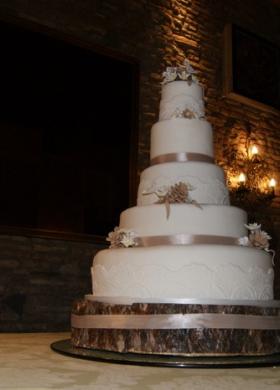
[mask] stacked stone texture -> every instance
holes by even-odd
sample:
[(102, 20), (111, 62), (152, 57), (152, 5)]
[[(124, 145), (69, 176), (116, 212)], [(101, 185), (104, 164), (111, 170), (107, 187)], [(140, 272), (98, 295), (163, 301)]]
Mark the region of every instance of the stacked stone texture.
[[(57, 35), (61, 32), (92, 46), (112, 50), (118, 55), (128, 56), (137, 60), (140, 64), (139, 97), (139, 116), (138, 173), (149, 165), (150, 131), (151, 127), (158, 119), (161, 74), (166, 65), (179, 64), (186, 55), (199, 72), (198, 76), (205, 90), (206, 109), (207, 119), (213, 124), (216, 160), (227, 169), (229, 152), (245, 139), (244, 130), (245, 123), (249, 124), (274, 176), (279, 183), (280, 148), (279, 115), (245, 105), (228, 99), (223, 95), (223, 31), (226, 23), (235, 23), (276, 42), (280, 44), (280, 7), (269, 1), (253, 0), (88, 0), (81, 1), (67, 0), (54, 1), (37, 0), (1, 0), (0, 12), (4, 20), (16, 19), (18, 23), (46, 28)], [(19, 291), (26, 295), (25, 309), (32, 315), (32, 321), (26, 323), (22, 320), (22, 329), (31, 327), (39, 329), (52, 327), (53, 318), (39, 318), (31, 308), (33, 302), (34, 308), (45, 303), (46, 307), (51, 307), (55, 299), (57, 309), (67, 310), (65, 303), (65, 296), (74, 285), (82, 284), (85, 280), (80, 273), (89, 273), (89, 249), (93, 255), (95, 249), (85, 244), (79, 244), (81, 248), (81, 272), (76, 259), (68, 255), (77, 244), (60, 242), (56, 253), (52, 252), (52, 242), (44, 242), (46, 254), (37, 260), (42, 267), (34, 268), (37, 247), (30, 246), (31, 238), (2, 236), (1, 241), (7, 252), (6, 258), (1, 256), (0, 267), (4, 285), (8, 285), (9, 293), (3, 291), (6, 298)], [(263, 214), (259, 215), (260, 220), (274, 235), (274, 247), (280, 253), (280, 202), (277, 196), (271, 207)], [(57, 271), (57, 263), (60, 270), (65, 266), (77, 268), (69, 280), (65, 272)], [(280, 297), (280, 282), (279, 267), (276, 267), (276, 296)], [(56, 289), (51, 288), (52, 284), (47, 285), (49, 272), (53, 272), (56, 283)], [(65, 316), (61, 321), (60, 328), (67, 328), (68, 320)], [(89, 284), (85, 283), (83, 293), (89, 291)], [(53, 290), (62, 292), (54, 298)], [(15, 314), (14, 325), (18, 319)], [(10, 276), (13, 270), (15, 276)], [(29, 279), (34, 280), (30, 285)], [(11, 324), (13, 320), (10, 314)]]
[(91, 289), (89, 274), (93, 254), (102, 247), (90, 243), (69, 241), (22, 236), (0, 235), (0, 325), (1, 331), (55, 331), (68, 329), (71, 306), (77, 296), (82, 296)]

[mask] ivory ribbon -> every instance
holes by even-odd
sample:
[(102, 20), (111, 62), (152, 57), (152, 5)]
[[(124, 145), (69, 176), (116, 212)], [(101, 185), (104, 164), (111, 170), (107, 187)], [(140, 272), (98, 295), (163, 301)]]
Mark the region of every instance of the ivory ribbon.
[(142, 247), (154, 246), (163, 245), (181, 245), (202, 244), (206, 244), (229, 245), (239, 245), (239, 239), (234, 237), (221, 236), (209, 235), (201, 235), (179, 234), (172, 235), (152, 236), (148, 236), (136, 237), (135, 240), (137, 246)]
[(172, 153), (164, 154), (154, 157), (150, 162), (151, 165), (159, 164), (167, 162), (179, 162), (196, 161), (203, 162), (214, 163), (214, 159), (211, 157), (207, 155), (199, 153), (178, 152), (180, 153)]
[(144, 303), (154, 304), (157, 303), (166, 303), (204, 305), (219, 305), (242, 306), (259, 307), (280, 308), (280, 300), (241, 300), (221, 299), (189, 298), (153, 298), (151, 297), (147, 298), (131, 297), (119, 296), (121, 297), (96, 296), (92, 294), (86, 294), (85, 298), (90, 301), (95, 301), (108, 303), (113, 304), (123, 304)]
[(78, 315), (72, 314), (71, 319), (72, 328), (113, 329), (183, 329), (187, 328), (191, 329), (198, 328), (229, 329), (280, 329), (280, 316), (263, 316), (255, 315), (233, 314), (210, 313), (193, 313), (189, 314), (158, 314), (152, 315), (148, 314), (142, 315), (93, 315)]

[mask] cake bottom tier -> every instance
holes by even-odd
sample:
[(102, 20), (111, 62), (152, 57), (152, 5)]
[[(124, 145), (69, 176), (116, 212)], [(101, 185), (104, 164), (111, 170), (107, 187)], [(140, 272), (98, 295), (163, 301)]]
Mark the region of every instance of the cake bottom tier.
[(98, 252), (93, 261), (92, 274), (92, 280), (93, 294), (96, 298), (101, 297), (109, 297), (120, 298), (119, 304), (123, 302), (123, 298), (133, 298), (134, 302), (144, 298), (150, 301), (155, 298), (163, 299), (180, 298), (212, 299), (269, 300), (273, 299), (273, 286), (274, 274), (270, 254), (260, 249), (227, 245), (169, 245), (161, 246), (110, 249), (106, 249)]
[(75, 302), (73, 306), (71, 321), (72, 332), (71, 341), (74, 347), (104, 350), (125, 353), (159, 354), (197, 356), (267, 355), (280, 352), (280, 303), (251, 305), (217, 304), (137, 303), (129, 305), (113, 304), (84, 299)]

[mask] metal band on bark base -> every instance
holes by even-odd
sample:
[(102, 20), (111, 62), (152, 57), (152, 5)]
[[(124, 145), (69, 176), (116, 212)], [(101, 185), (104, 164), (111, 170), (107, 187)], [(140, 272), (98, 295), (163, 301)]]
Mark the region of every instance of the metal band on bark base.
[(108, 315), (104, 314), (100, 315), (78, 315), (72, 314), (71, 319), (71, 323), (74, 328), (99, 329), (97, 328), (110, 329), (193, 329), (197, 328), (228, 329), (280, 329), (280, 317), (272, 316), (264, 316), (237, 314), (195, 313), (189, 314), (164, 314), (122, 315), (116, 314)]
[[(85, 299), (74, 303), (72, 318), (72, 342), (74, 346), (79, 347), (98, 349), (120, 352), (127, 352), (201, 356), (206, 355), (265, 355), (280, 352), (280, 307), (233, 306), (228, 305), (172, 304), (137, 304), (127, 305), (113, 304), (91, 301)], [(96, 319), (95, 326), (90, 324)], [(176, 317), (180, 322), (176, 324)]]

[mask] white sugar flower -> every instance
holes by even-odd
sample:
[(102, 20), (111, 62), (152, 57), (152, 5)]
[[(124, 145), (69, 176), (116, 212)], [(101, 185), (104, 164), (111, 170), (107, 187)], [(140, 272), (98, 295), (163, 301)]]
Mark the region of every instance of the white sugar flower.
[(265, 231), (259, 230), (255, 230), (251, 232), (249, 236), (249, 239), (254, 247), (257, 247), (263, 249), (268, 249), (269, 247), (269, 241), (271, 238)]
[(131, 247), (136, 246), (137, 244), (135, 240), (136, 236), (136, 235), (133, 231), (125, 229), (120, 229), (119, 227), (115, 227), (113, 232), (109, 232), (108, 237), (105, 239), (110, 242), (110, 248)]
[(189, 61), (186, 59), (185, 59), (182, 66), (179, 67), (177, 72), (180, 79), (188, 81), (189, 83), (193, 82), (197, 82), (197, 78), (193, 75), (197, 73), (191, 65)]
[(163, 78), (164, 78), (162, 83), (164, 84), (175, 80), (177, 76), (177, 68), (175, 67), (167, 67), (165, 72), (163, 72)]
[(131, 247), (136, 245), (135, 238), (136, 238), (136, 234), (132, 231), (124, 229), (120, 229), (120, 242), (123, 246), (127, 248), (127, 247)]
[(268, 251), (272, 251), (269, 248), (269, 241), (272, 237), (266, 232), (262, 230), (261, 229), (261, 224), (255, 223), (250, 223), (252, 224), (247, 224), (243, 225), (249, 230), (249, 235), (244, 237), (241, 237), (238, 241), (239, 245), (253, 247), (261, 249)]
[(251, 231), (255, 231), (261, 229), (261, 224), (253, 223), (249, 224), (244, 224), (244, 225), (247, 229)]
[(109, 241), (111, 243), (110, 247), (114, 247), (117, 243), (118, 241), (119, 231), (119, 227), (115, 227), (114, 230), (115, 231), (109, 232), (107, 239), (106, 237), (106, 241)]
[(261, 231), (262, 236), (268, 240), (271, 240), (272, 238), (267, 232), (263, 231)]
[(242, 237), (241, 236), (238, 240), (239, 245), (244, 246), (250, 246), (251, 244), (249, 238), (246, 236)]
[(177, 107), (173, 113), (172, 112), (171, 118), (183, 118), (184, 114), (183, 110), (182, 110), (178, 108)]
[(185, 68), (187, 73), (192, 74), (198, 73), (197, 72), (197, 70), (196, 72), (190, 63), (188, 59), (185, 59), (183, 63), (183, 65)]
[(190, 75), (187, 71), (183, 70), (179, 72), (179, 76), (181, 80), (188, 80), (189, 77), (191, 77), (191, 73)]

